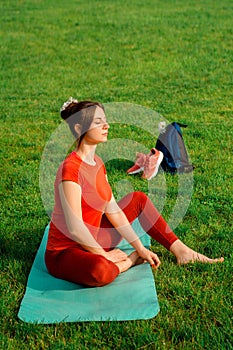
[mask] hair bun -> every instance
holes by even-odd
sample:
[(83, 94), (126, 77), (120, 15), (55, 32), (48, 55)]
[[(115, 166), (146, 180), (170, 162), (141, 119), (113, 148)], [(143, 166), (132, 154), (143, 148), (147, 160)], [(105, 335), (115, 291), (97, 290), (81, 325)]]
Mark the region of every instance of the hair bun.
[(63, 111), (72, 104), (74, 103), (78, 103), (78, 100), (73, 98), (74, 97), (70, 97), (68, 101), (64, 102), (64, 103), (61, 108), (60, 111), (61, 112)]

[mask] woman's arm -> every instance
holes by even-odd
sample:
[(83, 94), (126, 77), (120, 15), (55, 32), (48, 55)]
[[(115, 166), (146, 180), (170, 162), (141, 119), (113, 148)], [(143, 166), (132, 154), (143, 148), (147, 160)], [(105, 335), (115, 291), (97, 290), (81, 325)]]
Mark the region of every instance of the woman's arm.
[(82, 191), (80, 186), (74, 182), (70, 181), (63, 181), (59, 186), (59, 193), (67, 227), (70, 233), (69, 238), (70, 238), (80, 244), (83, 248), (92, 253), (101, 255), (114, 262), (120, 261), (126, 259), (127, 255), (123, 252), (118, 249), (111, 252), (106, 252), (98, 243), (94, 238), (83, 221), (82, 215), (81, 198)]
[(129, 242), (134, 249), (138, 252), (139, 256), (148, 261), (152, 266), (157, 268), (160, 264), (160, 261), (155, 253), (152, 252), (145, 248), (137, 235), (130, 224), (126, 216), (116, 202), (113, 196), (111, 200), (106, 207), (105, 211), (105, 215), (106, 215), (108, 219), (121, 235), (123, 237)]

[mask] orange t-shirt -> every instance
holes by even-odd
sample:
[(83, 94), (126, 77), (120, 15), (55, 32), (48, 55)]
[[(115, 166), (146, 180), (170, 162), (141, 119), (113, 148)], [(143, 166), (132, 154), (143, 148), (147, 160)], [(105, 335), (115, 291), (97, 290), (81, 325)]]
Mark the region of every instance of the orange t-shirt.
[(69, 238), (69, 232), (66, 223), (60, 199), (58, 187), (62, 181), (72, 181), (80, 185), (82, 190), (81, 203), (83, 220), (86, 225), (94, 237), (96, 239), (102, 216), (105, 210), (106, 205), (110, 200), (112, 196), (112, 190), (106, 178), (106, 170), (103, 162), (99, 156), (95, 155), (95, 165), (90, 165), (86, 163), (73, 151), (61, 164), (58, 170), (54, 186), (55, 194), (55, 203), (50, 226), (47, 247), (48, 250), (61, 250), (73, 246), (77, 246), (78, 243)]

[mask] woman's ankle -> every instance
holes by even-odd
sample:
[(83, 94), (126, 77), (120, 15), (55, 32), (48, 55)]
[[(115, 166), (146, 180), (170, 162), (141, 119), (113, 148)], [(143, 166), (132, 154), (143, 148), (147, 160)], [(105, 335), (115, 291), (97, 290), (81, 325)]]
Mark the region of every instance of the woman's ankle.
[(170, 252), (177, 258), (179, 258), (179, 256), (184, 254), (188, 253), (191, 249), (184, 244), (183, 242), (178, 239), (170, 246)]

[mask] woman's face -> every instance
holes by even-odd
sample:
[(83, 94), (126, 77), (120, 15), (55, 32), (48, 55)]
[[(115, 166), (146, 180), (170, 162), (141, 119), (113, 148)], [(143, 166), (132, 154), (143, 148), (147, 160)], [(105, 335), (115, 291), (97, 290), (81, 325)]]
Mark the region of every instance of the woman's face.
[(106, 117), (104, 112), (103, 109), (98, 106), (97, 105), (95, 112), (93, 120), (89, 129), (86, 133), (83, 139), (84, 140), (90, 144), (96, 144), (104, 142), (108, 141), (107, 140), (109, 125), (106, 120)]

